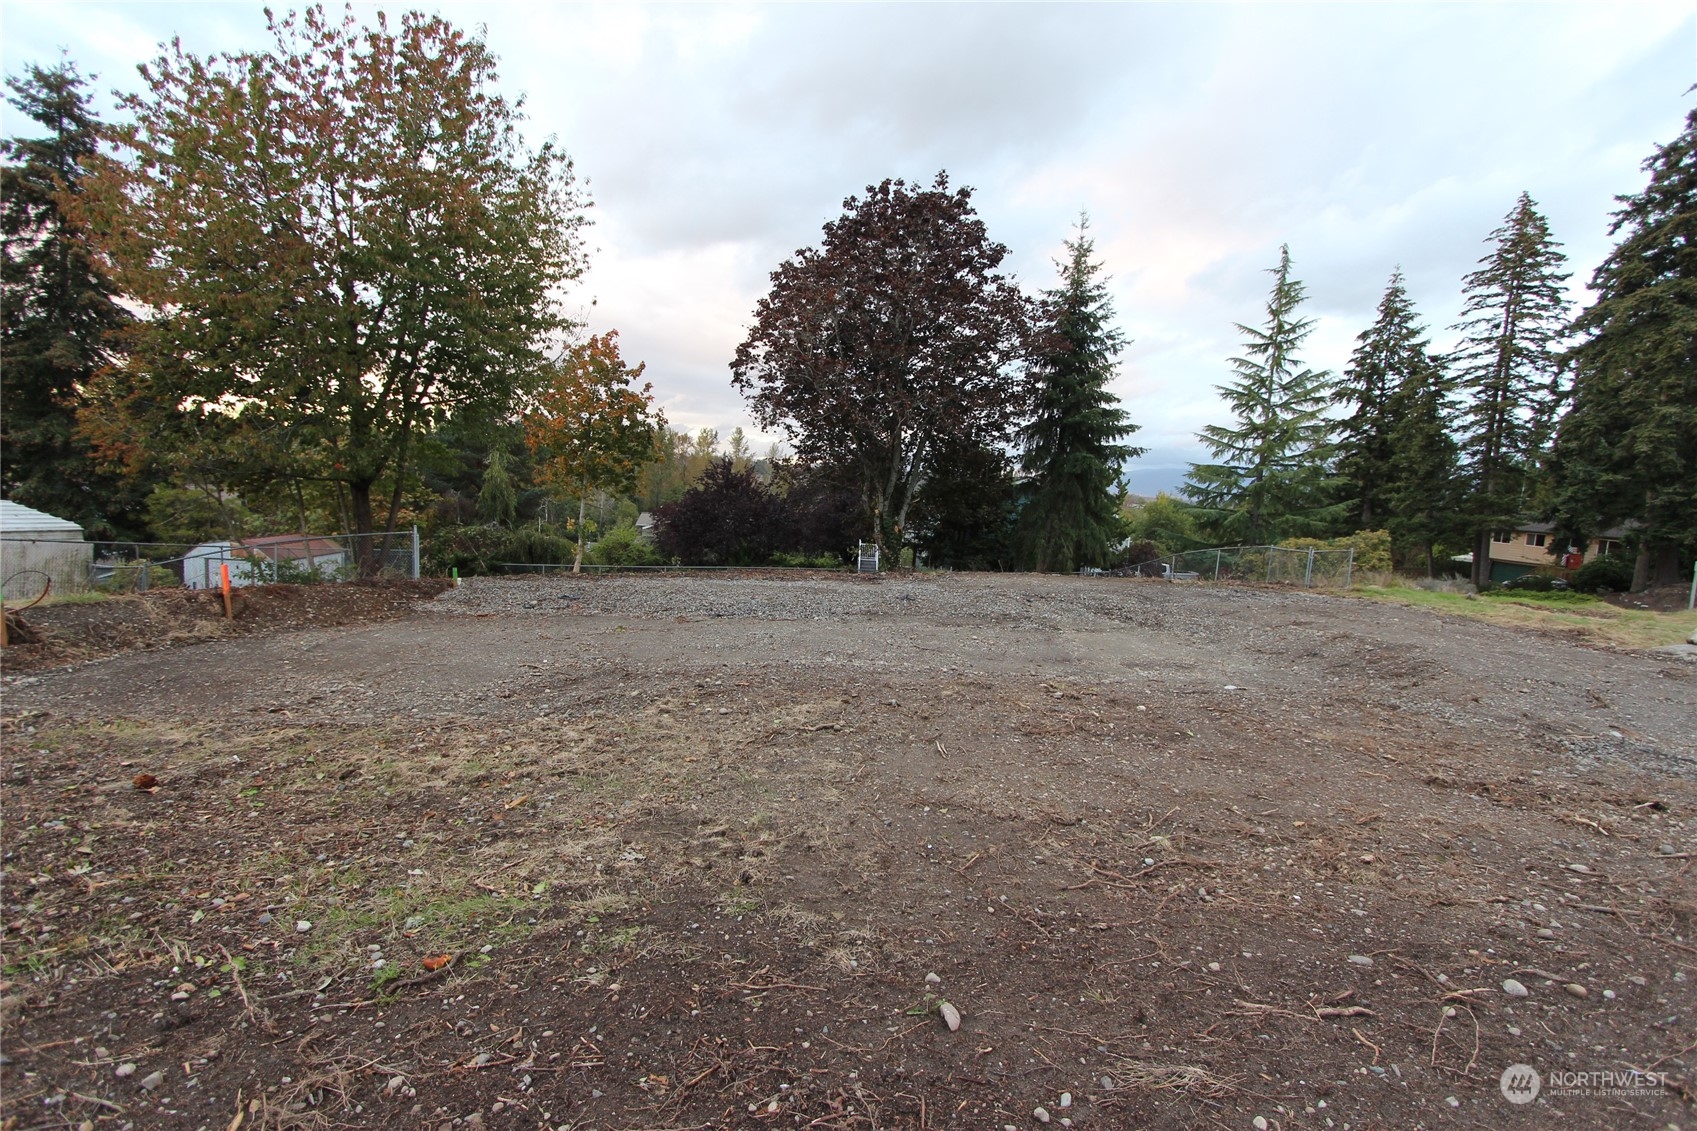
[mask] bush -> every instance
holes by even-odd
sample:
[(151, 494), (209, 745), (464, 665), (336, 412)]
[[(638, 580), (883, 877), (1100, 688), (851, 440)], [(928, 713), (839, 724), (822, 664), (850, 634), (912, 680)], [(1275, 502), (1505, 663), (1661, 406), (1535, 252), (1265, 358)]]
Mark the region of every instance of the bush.
[(1360, 571), (1392, 571), (1391, 534), (1386, 530), (1371, 530), (1331, 539), (1301, 538), (1288, 539), (1279, 543), (1279, 547), (1291, 549), (1342, 550), (1355, 549), (1354, 568)]
[(1153, 541), (1144, 540), (1132, 542), (1116, 555), (1112, 567), (1119, 570), (1134, 571), (1143, 576), (1161, 576), (1162, 548)]
[(1533, 572), (1501, 582), (1496, 588), (1502, 591), (1544, 593), (1568, 588), (1568, 583), (1553, 574), (1541, 572)]
[(533, 528), (527, 527), (512, 532), (498, 548), (498, 556), (494, 561), (527, 564), (542, 564), (546, 565), (570, 563), (575, 558), (576, 547), (574, 542), (558, 535)]
[(615, 567), (654, 565), (664, 564), (662, 557), (648, 540), (642, 537), (633, 525), (616, 526), (586, 551), (585, 560), (592, 564)]
[(147, 572), (147, 589), (179, 586), (182, 582), (171, 570), (163, 566), (137, 561), (116, 566), (110, 578), (96, 584), (95, 588), (102, 593), (117, 594), (140, 591), (138, 572), (145, 566)]
[(462, 577), (491, 573), (491, 562), (508, 559), (501, 556), (508, 539), (508, 532), (492, 526), (439, 526), (429, 532), (422, 548), (422, 563), (426, 574), (443, 577), (456, 570)]
[(829, 569), (843, 569), (843, 562), (840, 555), (831, 553), (808, 554), (800, 552), (778, 553), (772, 556), (772, 565), (794, 568)]
[(1596, 558), (1584, 564), (1572, 574), (1569, 580), (1573, 590), (1583, 593), (1594, 593), (1602, 591), (1626, 592), (1630, 589), (1634, 573), (1634, 562), (1624, 554), (1615, 554)]

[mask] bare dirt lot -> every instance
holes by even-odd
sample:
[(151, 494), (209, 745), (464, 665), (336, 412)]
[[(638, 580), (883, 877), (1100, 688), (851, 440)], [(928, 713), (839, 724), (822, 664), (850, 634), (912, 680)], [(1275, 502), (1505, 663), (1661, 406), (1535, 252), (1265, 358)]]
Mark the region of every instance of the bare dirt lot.
[[(804, 576), (487, 580), (329, 627), (284, 628), (72, 664), (7, 660), (4, 780), (4, 1127), (890, 1128), (1122, 1128), (1690, 1127), (1697, 1098), (1697, 905), (1691, 872), (1697, 813), (1697, 664), (1352, 599), (1155, 581), (968, 575), (877, 579)], [(1518, 1062), (1542, 1073), (1537, 1099), (1511, 1104), (1498, 1082)]]

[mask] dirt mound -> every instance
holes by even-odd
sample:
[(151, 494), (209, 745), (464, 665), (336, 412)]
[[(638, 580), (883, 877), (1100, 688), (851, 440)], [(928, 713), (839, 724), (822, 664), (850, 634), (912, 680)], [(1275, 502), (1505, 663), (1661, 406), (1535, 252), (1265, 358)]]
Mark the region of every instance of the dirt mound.
[(212, 590), (162, 589), (145, 594), (118, 596), (91, 603), (46, 605), (7, 615), (9, 636), (16, 643), (5, 651), (4, 666), (8, 672), (28, 671), (138, 650), (215, 639), (309, 627), (323, 627), (387, 619), (406, 614), (418, 601), (431, 599), (446, 588), (447, 582), (432, 579), (415, 582), (354, 583), (333, 585), (271, 585), (235, 590), (232, 603), (233, 619), (226, 619), (221, 593)]

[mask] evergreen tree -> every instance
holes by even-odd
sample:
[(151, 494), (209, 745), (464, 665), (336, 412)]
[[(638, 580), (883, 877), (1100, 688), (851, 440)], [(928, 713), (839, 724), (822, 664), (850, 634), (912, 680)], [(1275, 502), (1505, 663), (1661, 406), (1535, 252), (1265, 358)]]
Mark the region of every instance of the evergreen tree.
[(1390, 395), (1387, 414), (1393, 422), (1389, 436), (1389, 456), (1383, 493), (1388, 512), (1382, 523), (1392, 536), (1393, 548), (1404, 563), (1421, 559), (1429, 577), (1436, 573), (1436, 547), (1456, 533), (1457, 448), (1451, 433), (1451, 385), (1441, 362), (1427, 354), (1421, 341), (1396, 389)]
[(1573, 408), (1560, 424), (1552, 467), (1554, 516), (1566, 531), (1583, 540), (1622, 520), (1635, 522), (1641, 552), (1633, 585), (1664, 584), (1682, 579), (1681, 558), (1697, 554), (1697, 112), (1688, 113), (1683, 133), (1643, 163), (1651, 179), (1641, 194), (1623, 197), (1610, 232), (1625, 236), (1593, 275), (1592, 288), (1600, 297), (1576, 319), (1575, 328), (1586, 336), (1574, 350), (1576, 384)]
[(84, 177), (82, 161), (96, 153), (101, 128), (85, 95), (86, 82), (70, 62), (51, 68), (29, 66), (22, 77), (7, 79), (11, 104), (45, 129), (43, 136), (0, 141), (0, 215), (4, 238), (0, 283), (0, 369), (0, 487), (5, 497), (80, 523), (90, 535), (139, 535), (145, 523), (144, 499), (151, 484), (125, 485), (97, 471), (75, 430), (77, 413), (92, 375), (112, 361), (117, 332), (131, 321), (81, 229), (66, 212), (69, 205), (81, 195)]
[(1332, 403), (1348, 407), (1349, 413), (1337, 426), (1338, 457), (1335, 468), (1348, 505), (1348, 524), (1354, 529), (1374, 529), (1387, 519), (1390, 469), (1394, 453), (1392, 435), (1398, 423), (1393, 411), (1400, 406), (1395, 394), (1416, 372), (1429, 365), (1424, 338), (1399, 268), (1393, 272), (1372, 326), (1357, 337), (1358, 346), (1331, 396)]
[(479, 492), (477, 503), (479, 516), (487, 522), (506, 527), (511, 526), (516, 518), (518, 497), (512, 478), (507, 467), (507, 455), (499, 445), (491, 450)]
[(1455, 328), (1464, 335), (1453, 357), (1454, 372), (1463, 397), (1459, 440), (1467, 494), (1462, 507), (1472, 535), (1475, 585), (1489, 581), (1491, 532), (1517, 520), (1534, 506), (1535, 478), (1562, 396), (1557, 346), (1565, 333), (1568, 303), (1562, 285), (1569, 276), (1559, 270), (1566, 260), (1529, 195), (1523, 192), (1502, 226), (1489, 235), (1495, 247), (1465, 279), (1462, 319)]
[(1125, 338), (1112, 324), (1113, 312), (1100, 264), (1092, 261), (1093, 243), (1087, 236), (1087, 219), (1081, 216), (1076, 240), (1066, 241), (1069, 258), (1059, 264), (1061, 285), (1045, 292), (1031, 374), (1037, 397), (1035, 417), (1021, 430), (1025, 470), (1031, 477), (1026, 505), (1021, 513), (1020, 544), (1027, 564), (1038, 570), (1070, 572), (1083, 565), (1104, 565), (1120, 534), (1118, 481), (1120, 465), (1144, 451), (1118, 442), (1137, 431), (1109, 388)]
[(1193, 465), (1183, 490), (1222, 537), (1257, 545), (1295, 534), (1317, 532), (1341, 513), (1342, 507), (1328, 504), (1331, 423), (1322, 415), (1330, 399), (1331, 374), (1305, 368), (1296, 353), (1313, 328), (1313, 320), (1295, 317), (1306, 291), (1290, 274), (1290, 255), (1285, 245), (1278, 266), (1268, 270), (1276, 279), (1268, 302), (1266, 329), (1237, 325), (1247, 339), (1246, 356), (1230, 360), (1237, 379), (1218, 388), (1232, 408), (1238, 426), (1208, 425), (1198, 436), (1220, 463)]

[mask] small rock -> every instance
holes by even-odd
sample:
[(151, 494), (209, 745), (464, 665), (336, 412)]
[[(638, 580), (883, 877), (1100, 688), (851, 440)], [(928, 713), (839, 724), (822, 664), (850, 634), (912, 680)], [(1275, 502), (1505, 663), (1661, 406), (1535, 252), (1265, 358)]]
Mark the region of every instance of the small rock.
[(1555, 939), (1555, 931), (1549, 928), (1540, 928), (1536, 933), (1537, 937), (1541, 939)]
[(1647, 986), (1647, 979), (1640, 975), (1628, 975), (1628, 981), (1637, 986), (1642, 987)]
[(1033, 1117), (1038, 1123), (1046, 1124), (1050, 1122), (1051, 1117), (1046, 1108), (1039, 1106), (1033, 1110)]
[(925, 979), (926, 982), (933, 985), (940, 984), (942, 980), (938, 975), (933, 972), (926, 974)]
[(119, 1078), (126, 1078), (133, 1075), (137, 1070), (137, 1065), (132, 1062), (125, 1062), (118, 1065), (115, 1070), (115, 1075)]
[(1110, 1091), (1114, 1089), (1116, 1085), (1114, 1080), (1111, 1076), (1105, 1075), (1100, 1078), (1099, 1083), (1104, 1091)]
[(1064, 1092), (1060, 1095), (1058, 1106), (1063, 1109), (1070, 1108), (1073, 1102), (1073, 1098), (1070, 1092)]
[(186, 992), (179, 990), (174, 992), (170, 996), (170, 1000), (179, 1002), (188, 1000), (190, 995)]
[(1664, 855), (1675, 855), (1677, 852), (1676, 846), (1670, 843), (1659, 845), (1659, 852)]
[(1365, 968), (1372, 967), (1375, 961), (1370, 957), (1362, 955), (1350, 955), (1347, 960), (1351, 964)]
[(312, 921), (303, 919), (297, 921), (295, 925), (296, 932), (301, 933), (306, 933), (311, 931), (313, 927)]
[(1460, 1104), (1460, 1101), (1456, 1096), (1447, 1096), (1445, 1102), (1453, 1108), (1459, 1108)]
[(961, 1016), (957, 1008), (947, 1001), (938, 1003), (938, 1011), (943, 1021), (951, 1032), (958, 1031), (961, 1024)]
[(1611, 989), (1605, 989), (1602, 994), (1603, 998), (1610, 1001), (1615, 1000), (1617, 996), (1615, 991)]
[(139, 1083), (143, 1089), (151, 1092), (161, 1086), (164, 1081), (164, 1074), (159, 1071), (155, 1071), (142, 1078)]
[(1581, 874), (1591, 874), (1591, 870), (1587, 865), (1575, 863), (1566, 866), (1567, 870)]
[(1269, 1124), (1265, 1117), (1258, 1115), (1252, 1120), (1252, 1125), (1256, 1131), (1267, 1131)]
[(1525, 986), (1516, 979), (1511, 978), (1503, 981), (1502, 986), (1503, 992), (1509, 996), (1518, 998), (1529, 996), (1529, 992)]
[(1220, 963), (1216, 961), (1209, 962), (1207, 967), (1210, 972), (1219, 973), (1222, 968)]
[(391, 1077), (386, 1086), (386, 1091), (392, 1094), (398, 1091), (405, 1086), (406, 1080), (404, 1076), (398, 1075)]
[(1568, 994), (1578, 998), (1584, 998), (1588, 997), (1589, 993), (1588, 989), (1583, 985), (1576, 983), (1569, 983), (1564, 988)]
[(257, 921), (260, 926), (268, 926), (273, 920), (272, 916), (268, 911), (260, 914)]

